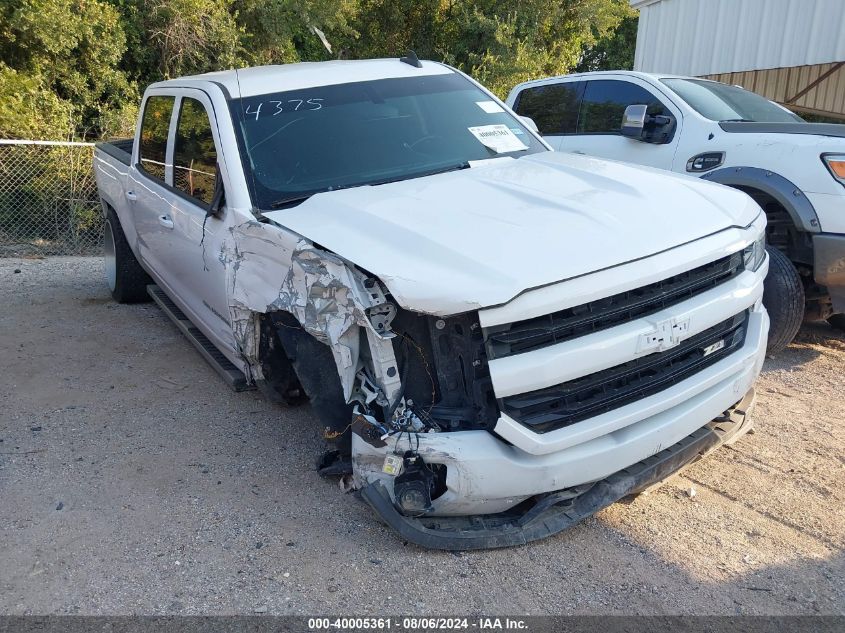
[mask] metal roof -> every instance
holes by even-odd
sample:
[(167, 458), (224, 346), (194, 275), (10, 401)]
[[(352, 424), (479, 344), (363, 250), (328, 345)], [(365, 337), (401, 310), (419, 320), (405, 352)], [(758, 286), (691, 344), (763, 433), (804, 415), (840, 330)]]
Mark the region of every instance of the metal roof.
[(821, 64), (845, 60), (845, 3), (841, 0), (631, 0), (630, 5), (640, 11), (634, 69), (650, 72), (662, 72), (698, 76), (745, 71)]
[(640, 12), (634, 70), (704, 77), (742, 86), (794, 110), (845, 119), (845, 0), (630, 0), (630, 5)]

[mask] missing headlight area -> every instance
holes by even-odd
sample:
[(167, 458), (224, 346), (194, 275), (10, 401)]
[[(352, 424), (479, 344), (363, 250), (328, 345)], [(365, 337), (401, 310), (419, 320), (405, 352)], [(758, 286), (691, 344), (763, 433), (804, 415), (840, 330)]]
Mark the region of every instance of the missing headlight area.
[[(328, 449), (317, 466), (324, 475), (353, 475), (353, 434), (380, 455), (375, 465), (371, 458), (365, 467), (355, 468), (354, 487), (360, 488), (388, 473), (387, 458), (393, 458), (398, 507), (412, 514), (425, 513), (446, 489), (446, 466), (418, 454), (420, 434), (486, 429), (492, 429), (499, 415), (490, 377), (484, 342), (476, 312), (446, 318), (412, 312), (398, 307), (377, 279), (334, 254), (303, 239), (292, 249), (286, 248), (276, 225), (255, 221), (233, 228), (233, 247), (220, 252), (229, 262), (230, 313), (238, 348), (248, 364), (251, 377), (262, 392), (277, 402), (295, 403), (308, 400), (323, 426)], [(249, 252), (236, 247), (249, 238)]]

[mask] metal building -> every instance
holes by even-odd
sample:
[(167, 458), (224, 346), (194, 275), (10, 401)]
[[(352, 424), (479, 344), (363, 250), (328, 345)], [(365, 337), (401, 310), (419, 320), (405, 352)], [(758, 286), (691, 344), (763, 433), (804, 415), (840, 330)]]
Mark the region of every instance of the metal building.
[(649, 72), (661, 72), (710, 78), (727, 83), (740, 85), (797, 111), (845, 119), (845, 0), (630, 0), (630, 5), (640, 12), (634, 69)]

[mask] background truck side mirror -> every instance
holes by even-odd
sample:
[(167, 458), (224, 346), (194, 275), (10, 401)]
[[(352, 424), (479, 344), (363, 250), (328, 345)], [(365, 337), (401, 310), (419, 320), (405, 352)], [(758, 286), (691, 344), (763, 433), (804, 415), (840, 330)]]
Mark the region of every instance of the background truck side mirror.
[(627, 106), (624, 112), (621, 130), (621, 135), (637, 140), (643, 140), (644, 131), (647, 114), (647, 105), (634, 104)]
[(519, 118), (523, 124), (536, 133), (540, 133), (538, 127), (532, 118), (525, 116), (519, 116)]
[(667, 143), (671, 139), (675, 125), (674, 117), (666, 115), (657, 115), (651, 116), (647, 114), (647, 105), (634, 104), (626, 107), (623, 117), (621, 132), (623, 136), (646, 143), (659, 144)]

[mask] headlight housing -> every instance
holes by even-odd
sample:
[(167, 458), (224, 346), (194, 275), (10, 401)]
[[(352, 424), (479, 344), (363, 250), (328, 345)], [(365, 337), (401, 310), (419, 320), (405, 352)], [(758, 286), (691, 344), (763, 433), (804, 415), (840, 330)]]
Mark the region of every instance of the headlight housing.
[(845, 154), (823, 154), (821, 157), (832, 176), (839, 182), (845, 186)]
[(765, 232), (758, 239), (744, 249), (743, 253), (744, 259), (744, 265), (746, 270), (755, 271), (759, 269), (765, 259), (766, 249)]

